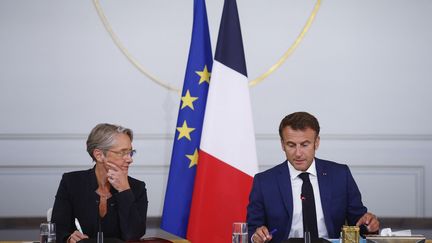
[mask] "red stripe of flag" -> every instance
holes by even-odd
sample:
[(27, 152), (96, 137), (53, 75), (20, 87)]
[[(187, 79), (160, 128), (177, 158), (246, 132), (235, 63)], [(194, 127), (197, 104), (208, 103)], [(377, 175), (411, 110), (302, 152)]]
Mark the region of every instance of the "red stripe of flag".
[(201, 198), (199, 202), (195, 200), (192, 203), (193, 212), (192, 210), (189, 220), (188, 239), (192, 242), (231, 242), (232, 224), (234, 221), (241, 222), (245, 221), (246, 215), (246, 209), (248, 202), (248, 196), (252, 183), (252, 177), (203, 151), (199, 151), (199, 165), (197, 169), (197, 174), (195, 179), (194, 198)]

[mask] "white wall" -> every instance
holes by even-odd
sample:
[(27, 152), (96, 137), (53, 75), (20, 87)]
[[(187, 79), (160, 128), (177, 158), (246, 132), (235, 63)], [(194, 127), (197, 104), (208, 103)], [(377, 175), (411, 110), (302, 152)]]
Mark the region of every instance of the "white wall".
[[(313, 24), (302, 43), (280, 69), (251, 90), (252, 104), (257, 141), (260, 170), (266, 169), (284, 160), (278, 140), (277, 127), (281, 118), (292, 111), (305, 110), (318, 116), (322, 127), (322, 141), (317, 156), (349, 164), (362, 192), (365, 205), (380, 216), (407, 217), (432, 217), (432, 127), (431, 98), (432, 36), (432, 0), (362, 0), (324, 0)], [(137, 135), (134, 145), (139, 152), (131, 170), (133, 175), (147, 183), (150, 202), (149, 216), (160, 216), (162, 207), (179, 101), (178, 94), (158, 86), (136, 69), (116, 47), (104, 28), (91, 1), (15, 0), (0, 0), (0, 217), (42, 216), (52, 204), (61, 174), (66, 171), (89, 168), (92, 163), (85, 151), (86, 134), (99, 122), (113, 122), (132, 128)], [(115, 32), (132, 55), (158, 78), (180, 89), (183, 80), (191, 32), (192, 1), (131, 1), (101, 0), (101, 4)], [(315, 2), (310, 0), (238, 0), (249, 76), (252, 80), (265, 72), (287, 50), (301, 30)], [(215, 47), (223, 1), (207, 0), (207, 7), (213, 47)]]

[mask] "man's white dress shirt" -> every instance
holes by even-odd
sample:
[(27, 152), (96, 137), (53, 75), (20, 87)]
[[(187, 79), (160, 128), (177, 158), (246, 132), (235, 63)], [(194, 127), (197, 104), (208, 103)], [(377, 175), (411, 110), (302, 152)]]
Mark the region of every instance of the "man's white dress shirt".
[[(301, 191), (303, 180), (298, 176), (303, 172), (295, 169), (289, 162), (287, 162), (290, 174), (290, 179), (292, 188), (293, 204), (293, 210), (291, 230), (288, 238), (303, 238), (303, 221), (302, 210)], [(325, 222), (322, 208), (319, 188), (316, 168), (314, 159), (311, 165), (306, 172), (310, 173), (309, 174), (310, 181), (312, 185), (314, 193), (316, 211), (318, 232), (318, 236), (324, 238), (328, 238), (328, 234)]]

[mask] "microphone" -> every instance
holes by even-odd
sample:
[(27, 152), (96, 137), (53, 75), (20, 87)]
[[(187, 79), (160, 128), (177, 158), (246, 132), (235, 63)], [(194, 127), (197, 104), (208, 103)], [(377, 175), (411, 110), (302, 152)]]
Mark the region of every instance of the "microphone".
[(301, 193), (300, 198), (302, 202), (302, 213), (304, 229), (303, 228), (304, 234), (304, 243), (311, 243), (311, 239), (310, 232), (309, 228), (308, 219), (305, 214), (304, 207), (305, 209), (305, 205), (307, 198), (302, 194)]
[(96, 209), (97, 215), (97, 222), (98, 226), (97, 239), (97, 243), (102, 243), (104, 242), (104, 238), (102, 228), (100, 213), (99, 212), (100, 200), (96, 200), (97, 210)]
[(306, 197), (302, 194), (301, 193), (300, 198), (302, 202), (302, 205), (306, 199)]

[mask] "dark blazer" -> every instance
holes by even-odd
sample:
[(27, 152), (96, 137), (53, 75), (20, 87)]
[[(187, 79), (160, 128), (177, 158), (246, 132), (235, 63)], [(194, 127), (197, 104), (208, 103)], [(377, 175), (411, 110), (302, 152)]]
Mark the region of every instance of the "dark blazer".
[[(292, 190), (289, 169), (286, 161), (268, 170), (255, 175), (247, 209), (247, 220), (249, 237), (253, 234), (257, 228), (264, 225), (270, 230), (277, 229), (277, 232), (273, 236), (272, 242), (279, 242), (288, 238), (292, 223), (293, 205)], [(347, 165), (319, 159), (315, 157), (315, 162), (323, 212), (326, 226), (329, 234), (329, 238), (339, 238), (341, 229), (346, 222), (350, 225), (355, 225), (357, 221), (363, 214), (367, 212), (367, 208), (363, 206), (360, 192)]]
[[(98, 231), (98, 225), (99, 215), (98, 206), (100, 198), (96, 191), (98, 186), (94, 168), (88, 170), (65, 173), (62, 178), (57, 192), (54, 204), (52, 218), (52, 222), (56, 223), (56, 239), (58, 243), (64, 243), (72, 232), (76, 230), (74, 219), (78, 218), (84, 234), (87, 234), (91, 238), (95, 238)], [(148, 203), (147, 194), (144, 182), (128, 177), (129, 182), (131, 189), (120, 192), (111, 187), (111, 191), (112, 197), (107, 200), (107, 214), (100, 221), (104, 237), (118, 238), (124, 240), (137, 240), (145, 234)]]

